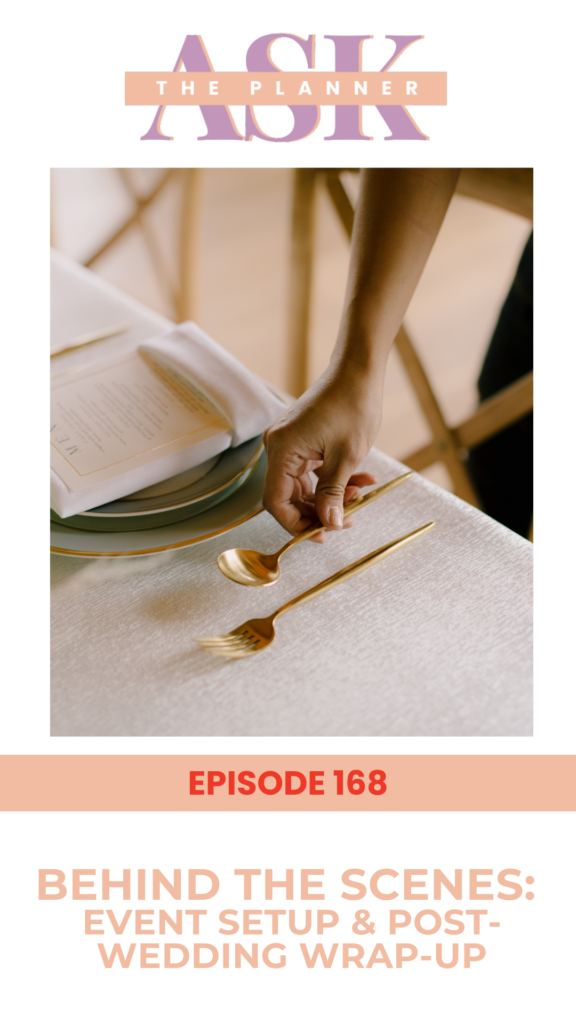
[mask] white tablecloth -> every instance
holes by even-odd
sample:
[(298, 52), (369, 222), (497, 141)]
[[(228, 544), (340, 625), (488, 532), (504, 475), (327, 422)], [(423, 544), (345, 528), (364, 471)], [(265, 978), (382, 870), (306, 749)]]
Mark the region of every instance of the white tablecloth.
[[(221, 576), (215, 561), (224, 548), (238, 546), (273, 552), (286, 541), (286, 532), (265, 512), (227, 534), (178, 552), (138, 559), (89, 560), (53, 555), (52, 735), (161, 735), (524, 736), (532, 733), (532, 545), (418, 475), (359, 514), (354, 529), (330, 536), (325, 545), (304, 544), (283, 559), (281, 580), (271, 589), (242, 588)], [(437, 528), (375, 567), (280, 618), (275, 643), (256, 657), (228, 663), (215, 658), (195, 645), (194, 637), (226, 632), (248, 618), (266, 615), (284, 602), (368, 552), (434, 518)], [(56, 257), (57, 331), (69, 338), (121, 320), (135, 325), (130, 334), (117, 339), (117, 345), (138, 344), (168, 323), (92, 276), (78, 275)], [(382, 482), (400, 473), (402, 466), (384, 454), (372, 450), (364, 464)], [(60, 356), (61, 368), (81, 355)]]

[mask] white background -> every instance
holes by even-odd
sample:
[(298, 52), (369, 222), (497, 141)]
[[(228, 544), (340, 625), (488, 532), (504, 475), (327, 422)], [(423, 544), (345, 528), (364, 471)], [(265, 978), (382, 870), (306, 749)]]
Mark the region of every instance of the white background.
[[(4, 892), (3, 965), (10, 964), (3, 982), (3, 998), (11, 1000), (10, 1022), (49, 1020), (74, 1022), (157, 1020), (278, 1022), (369, 1019), (373, 1021), (447, 1022), (567, 1021), (570, 1017), (573, 940), (572, 912), (567, 901), (572, 870), (568, 816), (559, 814), (323, 814), (163, 814), (63, 814), (7, 815), (11, 849), (4, 855), (11, 882)], [(120, 920), (128, 908), (158, 909), (161, 905), (174, 919), (176, 909), (194, 906), (215, 915), (224, 909), (295, 909), (301, 927), (305, 907), (337, 910), (342, 924), (321, 936), (292, 936), (286, 940), (287, 967), (275, 971), (265, 967), (196, 970), (189, 964), (179, 970), (103, 967), (97, 947), (99, 941), (110, 951), (112, 936), (84, 936), (84, 910), (109, 907)], [(170, 880), (174, 868), (210, 868), (221, 878), (221, 890), (211, 901), (179, 902), (170, 899), (123, 902), (114, 889), (110, 901), (37, 901), (37, 868), (96, 868), (109, 867), (111, 879), (121, 879), (123, 868), (159, 868)], [(519, 869), (524, 890), (534, 891), (534, 899), (458, 901), (446, 894), (440, 904), (432, 900), (432, 883), (428, 901), (342, 900), (341, 873), (349, 868), (364, 868), (367, 878), (378, 869), (439, 868), (451, 879), (456, 867), (467, 868)], [(448, 971), (418, 959), (399, 969), (375, 964), (371, 969), (341, 968), (341, 943), (383, 944), (394, 963), (396, 941), (417, 945), (420, 954), (435, 954), (435, 942), (444, 941), (444, 958), (450, 960), (453, 942), (477, 942), (485, 944), (486, 958), (465, 970), (460, 963)], [(323, 868), (325, 900), (305, 903), (285, 901), (281, 892), (268, 904), (257, 893), (250, 903), (242, 901), (241, 879), (233, 876), (234, 868), (273, 868), (274, 878), (284, 878), (286, 868)], [(406, 928), (393, 937), (387, 933), (390, 907), (416, 911), (433, 908), (443, 914), (450, 908), (489, 910), (486, 920), (500, 920), (500, 928), (481, 927), (481, 934), (422, 936)], [(250, 951), (252, 943), (283, 942), (282, 936), (219, 936), (218, 926), (201, 923), (202, 934), (194, 939), (189, 924), (182, 935), (135, 937), (132, 926), (114, 940), (127, 948), (131, 942), (199, 942), (241, 944)], [(340, 944), (332, 969), (304, 967), (298, 943)], [(357, 909), (368, 909), (377, 929), (372, 937), (355, 936), (350, 927)], [(526, 886), (526, 875), (534, 877), (534, 884)]]
[[(569, 753), (573, 751), (574, 692), (573, 619), (570, 581), (574, 572), (572, 451), (575, 365), (572, 308), (573, 167), (569, 159), (570, 109), (563, 103), (571, 58), (567, 17), (560, 13), (518, 18), (517, 4), (491, 0), (471, 19), (457, 2), (392, 4), (356, 1), (347, 12), (328, 3), (295, 2), (271, 16), (268, 3), (243, 3), (241, 16), (230, 3), (215, 3), (201, 14), (187, 3), (142, 4), (103, 0), (89, 17), (75, 4), (57, 0), (39, 13), (31, 36), (25, 23), (27, 71), (5, 72), (8, 86), (17, 79), (20, 99), (8, 105), (4, 130), (10, 145), (3, 166), (5, 318), (6, 389), (3, 394), (6, 427), (3, 474), (12, 494), (17, 479), (16, 505), (3, 505), (6, 615), (11, 620), (5, 642), (5, 659), (10, 669), (0, 727), (3, 752), (268, 752)], [(126, 166), (194, 162), (215, 165), (238, 161), (248, 151), (245, 163), (343, 165), (363, 163), (535, 167), (537, 240), (536, 261), (537, 480), (535, 514), (537, 588), (534, 738), (419, 739), (363, 740), (249, 739), (49, 738), (47, 525), (42, 509), (47, 469), (37, 433), (48, 406), (43, 358), (47, 349), (48, 295), (49, 166)], [(365, 52), (387, 34), (424, 34), (396, 65), (448, 71), (449, 106), (414, 112), (431, 142), (371, 142), (351, 144), (327, 143), (320, 129), (302, 143), (198, 143), (194, 131), (179, 126), (174, 142), (141, 142), (155, 111), (123, 106), (123, 72), (173, 67), (186, 34), (202, 34), (215, 68), (241, 69), (247, 48), (258, 35), (284, 30), (299, 35), (318, 34), (317, 67), (332, 54), (320, 37), (327, 34), (374, 34)], [(167, 118), (194, 112), (167, 110)]]
[[(572, 133), (568, 70), (572, 62), (571, 26), (564, 5), (540, 5), (535, 13), (508, 0), (472, 6), (454, 2), (261, 3), (134, 2), (102, 0), (95, 6), (57, 0), (12, 11), (3, 44), (3, 265), (4, 385), (3, 620), (5, 624), (0, 745), (3, 753), (353, 753), (574, 753), (573, 536), (574, 331), (573, 326), (573, 164), (567, 152)], [(48, 313), (49, 166), (195, 165), (347, 165), (534, 166), (536, 174), (536, 251), (537, 491), (535, 521), (537, 565), (537, 624), (535, 734), (533, 739), (274, 739), (49, 739), (48, 526), (44, 508), (48, 466), (39, 440), (49, 400), (45, 383)], [(171, 1015), (180, 1019), (337, 1020), (366, 1015), (377, 1020), (567, 1020), (569, 912), (563, 901), (570, 884), (568, 817), (560, 815), (193, 815), (24, 815), (6, 816), (4, 912), (9, 1020), (153, 1020)], [(373, 972), (229, 971), (224, 987), (219, 972), (103, 972), (80, 933), (77, 905), (35, 902), (36, 869), (43, 862), (66, 866), (187, 866), (193, 860), (233, 868), (231, 851), (252, 866), (300, 866), (309, 857), (336, 873), (351, 862), (399, 866), (516, 866), (536, 876), (535, 901), (508, 904), (505, 927), (490, 934), (490, 957), (469, 972), (433, 970)], [(276, 31), (318, 36), (317, 67), (329, 69), (333, 47), (321, 40), (324, 34), (373, 34), (364, 49), (367, 70), (380, 66), (380, 42), (386, 34), (424, 34), (395, 66), (399, 70), (447, 70), (449, 106), (413, 111), (431, 142), (387, 144), (383, 122), (371, 111), (371, 143), (327, 143), (329, 113), (311, 138), (288, 146), (261, 142), (198, 143), (201, 125), (197, 112), (167, 110), (163, 128), (176, 136), (173, 143), (140, 143), (155, 111), (123, 107), (124, 71), (172, 69), (186, 34), (201, 34), (216, 70), (242, 70), (247, 47), (257, 36)]]

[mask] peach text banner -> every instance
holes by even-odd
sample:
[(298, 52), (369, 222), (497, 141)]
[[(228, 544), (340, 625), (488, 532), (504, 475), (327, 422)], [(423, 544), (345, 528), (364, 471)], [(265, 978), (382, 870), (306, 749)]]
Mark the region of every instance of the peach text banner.
[[(51, 755), (5, 755), (0, 757), (0, 810), (9, 811), (489, 811), (574, 811), (576, 807), (576, 756), (425, 755), (419, 756), (281, 756)], [(242, 772), (255, 789), (248, 795), (239, 793)], [(288, 788), (296, 790), (306, 782), (302, 792), (286, 795), (287, 773), (291, 773)], [(385, 772), (385, 791), (381, 789)]]
[(447, 76), (445, 72), (419, 72), (415, 73), (395, 72), (352, 72), (328, 73), (316, 71), (307, 72), (206, 72), (125, 72), (125, 105), (319, 105), (447, 105)]

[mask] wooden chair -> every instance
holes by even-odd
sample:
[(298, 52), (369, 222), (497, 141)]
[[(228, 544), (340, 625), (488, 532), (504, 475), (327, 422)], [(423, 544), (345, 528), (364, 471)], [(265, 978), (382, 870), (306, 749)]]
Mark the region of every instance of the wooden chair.
[[(530, 412), (533, 406), (533, 373), (528, 374), (480, 405), (472, 416), (456, 426), (448, 425), (412, 341), (402, 325), (394, 342), (432, 435), (431, 442), (401, 460), (408, 466), (419, 471), (439, 461), (445, 463), (457, 495), (478, 508), (479, 502), (464, 462), (467, 450), (492, 436)], [(307, 388), (310, 306), (314, 248), (314, 201), (317, 187), (324, 187), (348, 237), (352, 235), (354, 209), (342, 182), (343, 169), (295, 169), (293, 198), (289, 336), (289, 375), (287, 391), (298, 396)], [(456, 192), (490, 203), (532, 220), (533, 187), (532, 171), (528, 169), (466, 169), (461, 172)]]
[[(175, 168), (165, 170), (156, 185), (148, 192), (143, 194), (137, 187), (133, 172), (126, 168), (119, 168), (115, 171), (119, 176), (132, 204), (132, 212), (107, 240), (84, 261), (84, 266), (92, 268), (102, 256), (130, 231), (136, 229), (140, 230), (150, 256), (160, 287), (171, 305), (174, 319), (178, 322), (193, 318), (195, 302), (194, 290), (196, 209), (199, 171), (194, 168), (179, 169)], [(181, 203), (178, 271), (175, 279), (164, 259), (153, 228), (146, 217), (146, 212), (164, 191), (169, 183), (174, 183), (178, 178), (181, 189)], [(57, 248), (57, 230), (55, 240)]]

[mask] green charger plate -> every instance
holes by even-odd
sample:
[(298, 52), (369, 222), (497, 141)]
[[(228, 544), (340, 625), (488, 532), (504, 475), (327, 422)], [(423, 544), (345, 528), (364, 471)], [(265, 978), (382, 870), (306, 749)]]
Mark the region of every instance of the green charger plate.
[[(167, 513), (157, 513), (153, 518), (155, 528), (124, 530), (118, 530), (117, 522), (113, 533), (94, 528), (94, 520), (89, 517), (72, 517), (66, 520), (51, 520), (51, 552), (77, 557), (117, 557), (138, 556), (187, 547), (227, 532), (262, 511), (262, 499), (266, 466), (266, 457), (263, 448), (238, 484), (235, 480), (230, 493), (218, 499), (218, 503), (196, 514), (188, 512), (188, 518), (175, 522), (159, 524), (158, 517)], [(84, 520), (81, 527), (71, 525), (71, 518), (80, 518)]]

